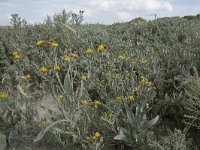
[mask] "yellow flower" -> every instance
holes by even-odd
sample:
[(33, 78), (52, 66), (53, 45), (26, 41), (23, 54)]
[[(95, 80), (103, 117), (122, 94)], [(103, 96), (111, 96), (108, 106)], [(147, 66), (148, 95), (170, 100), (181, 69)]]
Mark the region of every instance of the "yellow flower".
[(118, 58), (117, 59), (121, 61), (125, 60), (125, 56), (120, 56), (122, 55), (118, 56)]
[(89, 79), (90, 78), (86, 75), (82, 75), (80, 78), (80, 79), (85, 81)]
[(48, 71), (48, 69), (47, 68), (43, 66), (43, 67), (40, 68), (40, 72), (43, 73), (47, 73)]
[(61, 67), (59, 66), (55, 66), (54, 69), (56, 71), (60, 71), (61, 69)]
[(9, 97), (8, 93), (4, 92), (0, 92), (0, 99), (5, 99)]
[(90, 49), (88, 49), (84, 52), (87, 54), (92, 54), (93, 52), (93, 50), (89, 48)]
[(74, 53), (71, 54), (74, 59), (77, 59), (78, 58), (78, 54)]
[(30, 74), (28, 74), (24, 76), (26, 78), (24, 79), (28, 79), (27, 80), (31, 78)]
[(53, 47), (58, 47), (59, 45), (60, 44), (54, 42), (49, 44)]
[(96, 102), (95, 100), (94, 108), (98, 108), (99, 104), (102, 104), (97, 100)]
[(15, 59), (19, 59), (23, 57), (19, 52), (14, 51), (13, 53), (12, 51), (12, 54)]
[(90, 103), (92, 101), (90, 100), (82, 100), (82, 102), (81, 100), (82, 104), (86, 105)]
[(19, 53), (15, 51), (11, 54), (14, 55), (12, 56), (19, 55)]
[(97, 140), (97, 137), (96, 136), (92, 136), (92, 138), (91, 139), (95, 141)]
[(37, 41), (36, 44), (38, 46), (43, 46), (45, 43), (45, 41), (41, 40), (39, 41)]
[(19, 59), (22, 58), (22, 54), (21, 56), (18, 52), (17, 54), (13, 55), (15, 59)]
[(99, 132), (94, 132), (96, 133), (92, 136), (92, 140), (96, 141), (101, 135)]
[(131, 95), (127, 98), (131, 101), (133, 101), (135, 97), (134, 95)]
[(63, 100), (64, 100), (65, 96), (64, 95), (60, 95), (59, 94), (58, 99)]
[(99, 137), (102, 135), (98, 132), (95, 132), (95, 135), (93, 136)]
[(71, 61), (71, 57), (69, 56), (65, 56), (64, 60), (67, 62), (70, 62)]
[(97, 47), (97, 51), (100, 53), (103, 53), (105, 50), (105, 45), (102, 44)]

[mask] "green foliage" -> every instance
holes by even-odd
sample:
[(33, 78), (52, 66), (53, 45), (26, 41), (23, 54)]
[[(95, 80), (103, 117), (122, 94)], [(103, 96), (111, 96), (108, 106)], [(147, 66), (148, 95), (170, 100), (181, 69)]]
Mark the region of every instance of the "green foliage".
[[(39, 141), (43, 139), (50, 143), (55, 142), (64, 148), (73, 149), (112, 149), (116, 148), (145, 149), (155, 148), (160, 149), (187, 149), (187, 135), (178, 130), (169, 133), (173, 138), (162, 136), (161, 127), (165, 125), (172, 130), (176, 128), (195, 127), (199, 132), (199, 76), (200, 54), (199, 50), (200, 42), (200, 23), (199, 19), (189, 20), (178, 17), (160, 19), (148, 22), (139, 18), (127, 23), (117, 23), (109, 26), (98, 24), (93, 25), (81, 23), (83, 19), (83, 11), (76, 13), (63, 11), (48, 18), (41, 24), (29, 24), (16, 14), (12, 15), (11, 23), (12, 27), (8, 30), (0, 30), (0, 53), (0, 79), (1, 83), (0, 92), (0, 105), (1, 123), (10, 128), (16, 128), (20, 131), (24, 128), (38, 135), (34, 141)], [(52, 101), (52, 108), (40, 108), (47, 109), (51, 117), (44, 115), (40, 118), (42, 110), (37, 110), (40, 104), (46, 101), (42, 98), (48, 94), (52, 97), (47, 99)], [(190, 70), (196, 67), (195, 72)], [(85, 51), (89, 49), (91, 54)]]
[(157, 141), (152, 141), (150, 142), (150, 146), (151, 148), (149, 149), (156, 150), (173, 150), (171, 149), (176, 150), (186, 150), (197, 149), (196, 147), (191, 145), (191, 141), (187, 140), (185, 136), (185, 134), (183, 134), (180, 130), (176, 129), (175, 129), (173, 134), (170, 130), (170, 132), (169, 135), (166, 137), (162, 137)]

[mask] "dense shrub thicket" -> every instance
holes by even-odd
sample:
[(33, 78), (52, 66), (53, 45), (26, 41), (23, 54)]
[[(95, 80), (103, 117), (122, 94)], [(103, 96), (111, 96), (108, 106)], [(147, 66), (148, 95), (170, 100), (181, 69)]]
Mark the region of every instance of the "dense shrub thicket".
[[(42, 141), (64, 149), (153, 149), (162, 150), (167, 149), (182, 150), (199, 148), (200, 122), (200, 79), (199, 75), (200, 69), (200, 20), (198, 16), (191, 19), (177, 17), (165, 18), (149, 21), (139, 18), (126, 23), (116, 23), (111, 25), (91, 24), (81, 24), (83, 17), (83, 11), (78, 14), (63, 11), (48, 18), (41, 24), (29, 24), (17, 15), (12, 15), (11, 24), (13, 26), (0, 30), (0, 111), (0, 145), (5, 148), (11, 141), (10, 137), (17, 137), (26, 133), (35, 135), (34, 142)], [(41, 115), (37, 105), (43, 103), (45, 95), (50, 95), (54, 105), (48, 105), (49, 116), (37, 117)]]

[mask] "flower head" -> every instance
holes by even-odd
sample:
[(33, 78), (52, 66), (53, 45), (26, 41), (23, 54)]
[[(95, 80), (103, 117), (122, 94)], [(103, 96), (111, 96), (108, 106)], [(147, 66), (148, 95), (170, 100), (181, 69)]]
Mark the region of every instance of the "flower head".
[(106, 50), (105, 49), (106, 46), (102, 44), (97, 47), (97, 51), (100, 53), (102, 53)]
[(89, 79), (90, 78), (86, 75), (83, 75), (79, 78), (84, 81), (85, 81)]
[(66, 62), (70, 62), (71, 61), (71, 57), (69, 56), (65, 56), (64, 59)]
[(74, 53), (71, 54), (74, 59), (77, 59), (78, 58), (78, 54)]
[(92, 54), (93, 52), (93, 50), (89, 48), (90, 49), (88, 49), (84, 52), (87, 54)]
[(18, 59), (22, 58), (22, 55), (18, 54), (16, 55), (14, 55), (15, 60), (16, 59)]
[(56, 71), (60, 71), (61, 69), (61, 67), (59, 66), (55, 66), (54, 69)]
[(22, 56), (19, 52), (14, 51), (13, 53), (12, 51), (12, 54), (15, 59), (19, 59), (23, 57)]
[(57, 43), (53, 42), (49, 44), (53, 47), (58, 47), (60, 45)]
[(6, 92), (0, 92), (0, 99), (5, 99), (9, 97), (8, 93)]
[(26, 80), (27, 79), (30, 79), (32, 77), (30, 76), (32, 75), (29, 74), (25, 75)]
[(95, 107), (97, 109), (100, 104), (101, 104), (100, 101), (96, 100), (94, 105), (94, 109)]
[(41, 40), (40, 40), (36, 42), (36, 45), (39, 46), (44, 46), (45, 45), (45, 41)]
[(44, 67), (42, 67), (39, 69), (41, 73), (46, 73), (50, 70), (48, 68), (43, 66)]
[(11, 53), (13, 54), (11, 55), (16, 56), (14, 55), (19, 55), (19, 53), (15, 51)]
[(101, 135), (100, 132), (95, 132), (93, 136), (92, 135), (92, 140), (96, 141)]
[(128, 96), (128, 98), (130, 101), (134, 101), (135, 95), (131, 94), (133, 95)]
[(59, 95), (58, 98), (60, 100), (64, 100), (65, 96), (63, 95)]

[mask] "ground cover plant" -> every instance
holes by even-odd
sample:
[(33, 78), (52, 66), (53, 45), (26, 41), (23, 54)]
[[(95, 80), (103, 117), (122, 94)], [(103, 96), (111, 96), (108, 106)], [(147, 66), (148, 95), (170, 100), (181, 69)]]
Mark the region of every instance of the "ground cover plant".
[[(200, 69), (200, 19), (198, 15), (191, 18), (185, 17), (178, 17), (164, 18), (148, 21), (138, 18), (126, 23), (116, 23), (111, 25), (93, 24), (81, 24), (83, 19), (83, 12), (76, 13), (63, 11), (51, 17), (47, 17), (42, 24), (30, 24), (16, 14), (12, 15), (11, 24), (12, 26), (0, 29), (0, 130), (0, 149), (12, 148), (25, 149), (54, 149), (85, 150), (115, 149), (158, 150), (182, 150), (199, 149), (200, 123), (200, 79), (199, 75)], [(28, 145), (19, 143), (28, 138)]]

